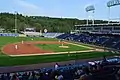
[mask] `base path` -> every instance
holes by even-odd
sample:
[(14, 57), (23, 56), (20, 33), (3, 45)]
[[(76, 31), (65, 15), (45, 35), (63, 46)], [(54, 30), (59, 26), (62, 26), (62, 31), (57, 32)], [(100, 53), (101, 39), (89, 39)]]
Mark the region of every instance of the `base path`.
[[(49, 51), (40, 49), (40, 48), (34, 45), (39, 44), (62, 44), (62, 42), (54, 41), (35, 41), (33, 42), (24, 42), (23, 45), (21, 41), (21, 43), (19, 42), (20, 43), (9, 44), (5, 45), (2, 49), (3, 53), (7, 54), (8, 55), (14, 55), (27, 54), (40, 54), (49, 53), (53, 53), (53, 51)], [(17, 48), (16, 50), (16, 46), (17, 44)]]

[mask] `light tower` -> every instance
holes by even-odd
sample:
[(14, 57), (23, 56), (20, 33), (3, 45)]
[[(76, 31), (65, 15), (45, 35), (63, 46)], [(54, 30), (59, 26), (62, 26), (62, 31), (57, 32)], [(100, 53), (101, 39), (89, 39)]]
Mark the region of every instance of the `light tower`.
[[(108, 12), (108, 24), (109, 24), (111, 19), (110, 16), (111, 12), (110, 14), (111, 10), (112, 7), (120, 5), (120, 0), (111, 0), (107, 2)], [(119, 24), (120, 22), (120, 15), (119, 18), (118, 17), (119, 20)], [(115, 19), (117, 19), (116, 17)]]
[(87, 13), (87, 16), (88, 18), (86, 23), (88, 26), (89, 22), (89, 13), (92, 13), (91, 18), (92, 16), (92, 23), (94, 26), (94, 17), (95, 9), (94, 5), (89, 5), (91, 6), (87, 6), (85, 9)]
[(17, 11), (14, 12), (15, 18), (15, 30), (14, 28), (15, 31), (15, 35), (17, 32)]

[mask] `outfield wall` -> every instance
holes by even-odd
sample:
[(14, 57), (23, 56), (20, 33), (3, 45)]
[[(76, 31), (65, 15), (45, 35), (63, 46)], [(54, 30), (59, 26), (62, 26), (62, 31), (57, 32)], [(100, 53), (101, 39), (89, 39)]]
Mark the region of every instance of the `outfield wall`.
[(16, 37), (14, 36), (19, 36), (19, 34), (15, 33), (0, 33), (0, 36), (11, 36)]

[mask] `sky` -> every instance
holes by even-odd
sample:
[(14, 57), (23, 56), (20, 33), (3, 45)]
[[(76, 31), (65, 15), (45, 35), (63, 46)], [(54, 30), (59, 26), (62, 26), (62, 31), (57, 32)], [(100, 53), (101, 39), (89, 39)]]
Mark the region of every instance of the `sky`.
[[(94, 19), (104, 19), (104, 20), (108, 19), (108, 13), (107, 2), (110, 0), (1, 0), (0, 5), (0, 12), (7, 12), (14, 13), (16, 10), (19, 14), (20, 13), (24, 15), (35, 16), (44, 16), (57, 17), (74, 18), (83, 19), (87, 19), (89, 15), (89, 18), (93, 18), (91, 16), (93, 15), (94, 17)], [(115, 6), (117, 7), (112, 7), (110, 10), (111, 15), (110, 13), (111, 18), (115, 18), (120, 16), (120, 9), (119, 11), (120, 6)], [(90, 11), (88, 14), (87, 14), (85, 10), (86, 7), (90, 5), (94, 5), (95, 7), (95, 11), (94, 16)]]

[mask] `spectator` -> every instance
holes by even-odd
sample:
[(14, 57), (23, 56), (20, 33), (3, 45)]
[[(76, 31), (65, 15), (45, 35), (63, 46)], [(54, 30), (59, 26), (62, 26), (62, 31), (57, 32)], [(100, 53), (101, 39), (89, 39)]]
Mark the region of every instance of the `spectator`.
[(63, 75), (61, 74), (59, 74), (55, 76), (55, 79), (58, 80), (63, 80)]
[(17, 74), (14, 74), (11, 79), (12, 80), (19, 80), (19, 77), (18, 79)]
[(11, 76), (10, 78), (10, 73), (7, 73), (6, 79), (4, 80), (10, 80)]
[(3, 73), (1, 76), (1, 79), (0, 80), (5, 80), (5, 77)]
[(55, 65), (55, 70), (57, 70), (59, 66), (57, 62)]
[(79, 80), (88, 80), (88, 75), (86, 74), (82, 74), (84, 75), (81, 75)]
[(37, 80), (35, 73), (36, 72), (32, 72), (32, 73), (29, 78), (29, 80)]
[(44, 73), (43, 78), (43, 80), (50, 80), (49, 77), (48, 73)]

